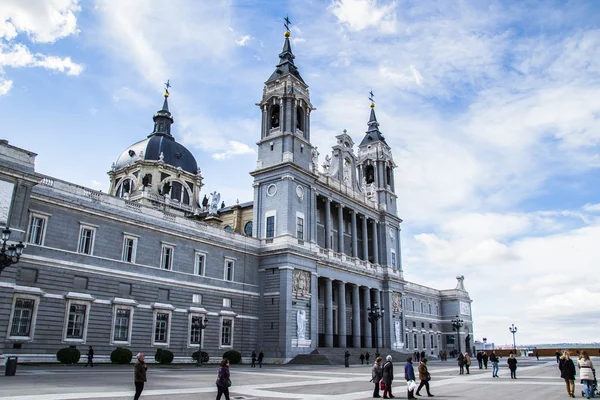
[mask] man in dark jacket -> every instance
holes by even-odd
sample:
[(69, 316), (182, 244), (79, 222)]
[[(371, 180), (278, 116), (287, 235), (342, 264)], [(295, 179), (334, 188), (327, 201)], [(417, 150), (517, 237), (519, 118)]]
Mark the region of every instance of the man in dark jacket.
[(481, 351), (479, 351), (476, 356), (478, 363), (479, 369), (482, 369), (483, 367), (483, 355)]
[(464, 374), (464, 368), (465, 362), (464, 355), (461, 353), (459, 353), (457, 358), (457, 362), (459, 367), (459, 374)]
[(498, 377), (499, 361), (499, 360), (494, 351), (492, 351), (489, 357), (492, 364), (492, 371), (493, 377)]
[(89, 347), (87, 355), (87, 362), (85, 366), (86, 367), (87, 367), (89, 363), (93, 369), (93, 363), (94, 351), (91, 345)]
[(348, 350), (346, 350), (344, 355), (345, 359), (345, 367), (349, 367), (349, 362), (350, 354)]
[(259, 368), (262, 368), (262, 363), (264, 358), (264, 354), (262, 350), (263, 349), (261, 349), (258, 356), (258, 360)]
[(145, 357), (144, 353), (138, 353), (136, 357), (138, 361), (137, 362), (134, 367), (134, 384), (136, 390), (134, 400), (138, 400), (139, 399), (144, 388), (144, 383), (147, 381), (146, 376), (147, 366), (144, 361)]
[(252, 351), (251, 358), (251, 367), (254, 368), (256, 367), (256, 362), (257, 358), (256, 353), (255, 351)]
[[(408, 384), (409, 381), (415, 381), (415, 376), (414, 369), (412, 363), (412, 357), (408, 357), (405, 366), (405, 378)], [(414, 395), (414, 387), (411, 391), (407, 389), (407, 398), (410, 399), (417, 399)]]
[(394, 377), (393, 376), (393, 367), (391, 354), (386, 357), (386, 362), (383, 367), (383, 372), (382, 379), (385, 385), (383, 396), (383, 398), (394, 398), (391, 388)]
[(483, 362), (485, 369), (489, 368), (488, 367), (488, 357), (487, 352), (483, 352), (482, 356)]

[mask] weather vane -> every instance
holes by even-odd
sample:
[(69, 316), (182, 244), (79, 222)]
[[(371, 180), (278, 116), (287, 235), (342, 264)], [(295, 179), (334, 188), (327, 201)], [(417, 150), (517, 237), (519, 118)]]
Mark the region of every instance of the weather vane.
[(168, 96), (169, 93), (168, 89), (171, 87), (170, 82), (170, 80), (166, 80), (168, 81), (164, 84), (165, 86), (165, 91)]
[(291, 21), (289, 19), (287, 14), (286, 17), (284, 19), (285, 22), (284, 25), (287, 31), (291, 30), (289, 28), (290, 24), (291, 26)]
[(369, 99), (373, 104), (374, 102), (374, 95), (372, 91), (372, 89), (369, 93)]

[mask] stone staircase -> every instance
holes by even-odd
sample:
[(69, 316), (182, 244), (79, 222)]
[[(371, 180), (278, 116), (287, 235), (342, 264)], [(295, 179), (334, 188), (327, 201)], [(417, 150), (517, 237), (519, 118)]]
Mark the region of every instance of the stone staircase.
[[(345, 353), (347, 349), (350, 354), (349, 361), (350, 365), (360, 365), (360, 361), (359, 357), (361, 353), (365, 354), (369, 351), (370, 355), (369, 364), (373, 364), (375, 360), (376, 348), (331, 348), (319, 347), (309, 354), (302, 354), (298, 355), (291, 360), (288, 364), (303, 365), (344, 365), (345, 361)], [(393, 361), (400, 362), (404, 362), (408, 356), (413, 354), (407, 352), (405, 353), (393, 350), (380, 348), (380, 356), (384, 358), (388, 355), (392, 355)]]

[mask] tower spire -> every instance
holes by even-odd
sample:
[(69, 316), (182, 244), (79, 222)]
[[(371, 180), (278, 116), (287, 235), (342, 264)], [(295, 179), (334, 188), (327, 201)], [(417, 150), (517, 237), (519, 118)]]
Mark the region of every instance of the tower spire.
[(172, 139), (171, 130), (171, 126), (174, 122), (172, 115), (169, 110), (168, 104), (169, 90), (167, 90), (171, 87), (169, 79), (165, 84), (164, 102), (163, 103), (162, 109), (158, 111), (153, 117), (154, 123), (154, 127), (153, 132), (148, 136), (159, 135), (163, 135), (167, 137)]
[(286, 74), (291, 74), (297, 78), (303, 83), (305, 83), (300, 75), (298, 69), (294, 63), (294, 55), (291, 48), (290, 37), (291, 36), (290, 27), (291, 23), (288, 17), (286, 16), (284, 25), (286, 29), (284, 34), (285, 38), (282, 52), (279, 55), (280, 60), (275, 70), (269, 78), (267, 82), (277, 79), (282, 76)]
[(379, 130), (379, 124), (377, 120), (374, 108), (375, 108), (374, 95), (372, 91), (369, 92), (370, 108), (371, 108), (369, 121), (368, 122), (368, 129), (365, 136), (358, 147), (371, 144), (378, 141), (383, 142), (387, 147), (387, 144), (383, 135)]

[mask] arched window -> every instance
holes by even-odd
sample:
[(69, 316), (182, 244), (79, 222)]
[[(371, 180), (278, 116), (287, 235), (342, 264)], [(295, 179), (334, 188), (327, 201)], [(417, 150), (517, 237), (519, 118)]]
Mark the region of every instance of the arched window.
[(254, 222), (250, 221), (246, 223), (244, 227), (244, 233), (248, 236), (252, 236), (253, 224), (253, 223)]
[(129, 194), (134, 190), (135, 186), (134, 181), (129, 178), (124, 178), (119, 184), (116, 192), (116, 196), (121, 198), (124, 197)]
[(366, 183), (369, 184), (373, 183), (375, 179), (374, 176), (374, 167), (371, 165), (367, 165), (365, 168), (365, 175)]
[(304, 131), (304, 115), (302, 107), (300, 107), (298, 106), (296, 110), (296, 129), (301, 130), (299, 131)]
[(233, 230), (233, 228), (231, 226), (227, 225), (224, 229), (225, 231), (232, 232)]
[(280, 125), (280, 106), (276, 104), (277, 105), (272, 105), (270, 111), (270, 128), (278, 128)]
[(180, 182), (175, 181), (171, 181), (170, 198), (173, 200), (178, 201), (183, 204), (189, 205), (190, 200), (188, 191), (184, 187)]
[(386, 183), (391, 186), (391, 178), (392, 170), (390, 166), (387, 166), (386, 169)]

